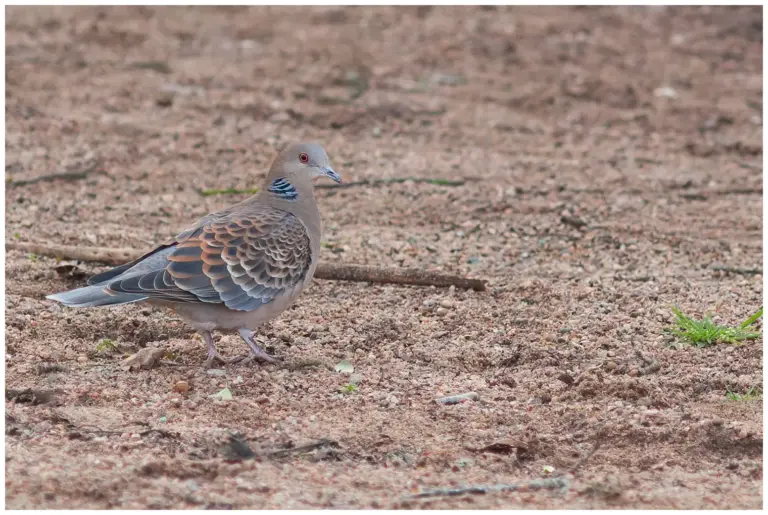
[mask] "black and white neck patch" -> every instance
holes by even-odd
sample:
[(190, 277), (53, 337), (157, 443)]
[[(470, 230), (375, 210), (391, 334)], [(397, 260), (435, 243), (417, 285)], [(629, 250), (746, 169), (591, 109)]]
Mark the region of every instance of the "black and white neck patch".
[(271, 184), (269, 188), (270, 192), (283, 199), (292, 201), (297, 199), (298, 193), (292, 184), (284, 178), (276, 178)]

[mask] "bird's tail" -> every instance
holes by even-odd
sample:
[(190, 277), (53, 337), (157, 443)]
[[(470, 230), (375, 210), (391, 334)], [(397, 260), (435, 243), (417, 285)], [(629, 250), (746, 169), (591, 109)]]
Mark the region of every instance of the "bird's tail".
[(146, 296), (131, 294), (108, 292), (103, 285), (94, 285), (80, 288), (47, 296), (47, 299), (54, 300), (71, 307), (93, 307), (123, 304), (135, 302), (147, 299)]

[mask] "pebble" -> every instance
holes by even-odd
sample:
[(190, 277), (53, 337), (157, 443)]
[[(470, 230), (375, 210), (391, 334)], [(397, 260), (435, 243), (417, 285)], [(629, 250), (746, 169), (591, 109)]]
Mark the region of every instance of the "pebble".
[(612, 371), (616, 369), (617, 368), (617, 364), (613, 361), (607, 361), (605, 364), (605, 369), (608, 371)]
[(639, 371), (636, 369), (631, 369), (628, 373), (629, 376), (632, 377), (636, 377), (639, 375)]
[(88, 357), (85, 355), (79, 355), (77, 359), (78, 362), (81, 363), (85, 363), (88, 361)]
[(423, 301), (422, 305), (427, 308), (431, 308), (435, 306), (435, 301), (430, 299), (428, 299)]
[(188, 382), (186, 381), (177, 381), (173, 387), (173, 391), (177, 393), (185, 394), (189, 392), (190, 388)]
[(479, 400), (479, 396), (475, 391), (466, 393), (435, 399), (435, 403), (447, 405), (458, 404), (464, 401), (469, 400), (475, 401)]
[(454, 306), (453, 302), (449, 299), (446, 298), (441, 301), (440, 304), (443, 308), (451, 308)]
[(226, 371), (222, 369), (210, 369), (206, 371), (207, 374), (213, 376), (224, 376), (226, 375)]
[(448, 310), (447, 309), (443, 307), (439, 307), (436, 311), (436, 314), (441, 317), (446, 315), (448, 314)]

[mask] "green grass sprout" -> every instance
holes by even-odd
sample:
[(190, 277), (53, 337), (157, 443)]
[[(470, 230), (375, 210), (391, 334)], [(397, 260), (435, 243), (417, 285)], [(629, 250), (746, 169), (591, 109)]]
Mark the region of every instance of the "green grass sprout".
[(349, 383), (342, 386), (341, 390), (343, 394), (348, 394), (357, 393), (360, 389), (354, 384)]
[(665, 330), (681, 340), (699, 348), (707, 347), (719, 343), (735, 343), (759, 338), (762, 333), (746, 331), (754, 323), (762, 316), (762, 308), (737, 327), (730, 327), (714, 323), (708, 313), (703, 320), (695, 320), (676, 307), (671, 308), (676, 316), (674, 326)]
[(734, 401), (747, 401), (758, 400), (761, 398), (762, 392), (760, 388), (756, 385), (754, 385), (747, 390), (744, 394), (737, 393), (732, 391), (728, 388), (726, 388), (726, 396), (729, 400)]
[(102, 353), (114, 352), (119, 348), (116, 342), (108, 338), (104, 338), (96, 347), (97, 352)]

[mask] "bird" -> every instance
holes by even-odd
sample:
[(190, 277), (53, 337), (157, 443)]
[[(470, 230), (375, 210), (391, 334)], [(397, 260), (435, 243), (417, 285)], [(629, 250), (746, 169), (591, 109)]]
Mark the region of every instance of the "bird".
[[(201, 335), (208, 348), (208, 355), (203, 366), (210, 368), (215, 362), (228, 363), (258, 360), (274, 363), (279, 360), (266, 352), (255, 342), (255, 330), (264, 323), (276, 317), (290, 306), (311, 281), (318, 263), (322, 229), (320, 214), (314, 194), (313, 178), (325, 177), (341, 184), (341, 177), (335, 172), (323, 147), (316, 143), (297, 143), (286, 146), (273, 161), (261, 190), (253, 196), (227, 208), (204, 216), (188, 228), (135, 260), (91, 277), (83, 287), (46, 296), (51, 300), (73, 307), (97, 307), (143, 302), (172, 309)], [(222, 332), (237, 332), (250, 349), (250, 355), (227, 360), (218, 354), (212, 336), (214, 330)]]

